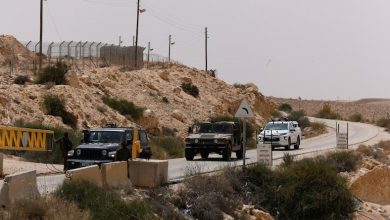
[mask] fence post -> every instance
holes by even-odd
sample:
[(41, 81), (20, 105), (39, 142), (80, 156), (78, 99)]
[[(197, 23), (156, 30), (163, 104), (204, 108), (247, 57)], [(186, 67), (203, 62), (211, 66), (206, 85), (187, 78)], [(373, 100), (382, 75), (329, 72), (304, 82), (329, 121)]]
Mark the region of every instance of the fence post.
[(54, 44), (54, 42), (51, 42), (49, 45), (47, 53), (48, 53), (48, 60), (49, 66), (51, 66), (52, 52), (52, 48)]
[(38, 41), (35, 45), (34, 52), (34, 62), (33, 71), (36, 75), (36, 70), (37, 70), (36, 66), (36, 62), (37, 58), (36, 60), (37, 55), (36, 54), (37, 46), (41, 43), (39, 42)]
[(66, 41), (62, 41), (59, 46), (59, 59), (61, 62), (62, 58), (62, 46), (65, 42)]
[(67, 45), (67, 49), (68, 63), (70, 63), (71, 55), (71, 50), (70, 46), (73, 42), (74, 41), (70, 41)]
[(99, 42), (96, 47), (96, 53), (97, 67), (99, 67), (99, 53), (100, 55), (99, 47), (102, 43), (103, 42)]
[(82, 46), (82, 58), (81, 56), (82, 62), (82, 68), (84, 71), (84, 63), (85, 49), (85, 45), (89, 43), (88, 42), (87, 40)]

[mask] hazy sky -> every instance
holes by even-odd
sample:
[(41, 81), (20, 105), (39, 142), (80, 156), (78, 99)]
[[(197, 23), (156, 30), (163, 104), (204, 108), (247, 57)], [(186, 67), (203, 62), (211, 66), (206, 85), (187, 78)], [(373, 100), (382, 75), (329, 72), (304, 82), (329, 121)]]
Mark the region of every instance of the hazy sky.
[[(172, 47), (172, 58), (190, 66), (204, 69), (204, 26), (209, 27), (209, 67), (217, 69), (219, 78), (231, 83), (237, 82), (241, 83), (254, 82), (265, 95), (295, 98), (299, 96), (306, 99), (354, 99), (370, 97), (390, 98), (390, 52), (390, 1), (384, 0), (225, 0), (141, 0), (141, 7), (147, 10), (140, 16), (140, 45), (145, 46), (150, 40), (155, 53), (167, 56), (168, 50), (168, 35), (171, 33), (176, 44)], [(117, 44), (120, 34), (126, 45), (132, 44), (136, 21), (136, 0), (49, 0), (44, 2), (44, 41), (100, 41)], [(0, 0), (0, 34), (12, 34), (22, 41), (39, 40), (39, 0)]]

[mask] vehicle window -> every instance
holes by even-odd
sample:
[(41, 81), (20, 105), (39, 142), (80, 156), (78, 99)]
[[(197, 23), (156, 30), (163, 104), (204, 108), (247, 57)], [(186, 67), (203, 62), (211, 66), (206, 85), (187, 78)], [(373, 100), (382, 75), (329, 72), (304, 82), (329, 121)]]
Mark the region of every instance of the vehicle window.
[(266, 125), (265, 130), (288, 130), (288, 124), (286, 123), (270, 123)]
[(201, 133), (213, 133), (212, 124), (200, 124), (198, 132)]
[(139, 138), (141, 143), (146, 144), (148, 141), (146, 132), (142, 131), (140, 131), (139, 134)]
[(214, 132), (217, 133), (223, 133), (228, 134), (233, 132), (233, 130), (232, 125), (228, 124), (214, 124), (213, 127)]
[(119, 143), (121, 140), (124, 134), (123, 132), (119, 131), (91, 131), (90, 134), (88, 142), (96, 142), (113, 143)]
[(133, 137), (132, 136), (132, 131), (126, 131), (126, 141), (132, 141)]

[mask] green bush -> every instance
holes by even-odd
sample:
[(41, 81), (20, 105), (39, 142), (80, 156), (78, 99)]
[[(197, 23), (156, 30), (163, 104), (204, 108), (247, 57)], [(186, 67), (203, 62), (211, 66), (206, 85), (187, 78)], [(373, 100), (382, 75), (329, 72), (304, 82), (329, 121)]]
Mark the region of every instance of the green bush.
[(134, 201), (130, 202), (126, 202), (120, 198), (120, 196), (114, 192), (108, 191), (93, 184), (85, 181), (66, 181), (55, 191), (55, 196), (61, 199), (68, 201), (77, 203), (80, 209), (85, 210), (89, 210), (94, 220), (98, 220), (115, 219), (122, 220), (157, 219), (150, 211), (149, 207), (143, 202)]
[(351, 219), (355, 208), (352, 194), (348, 190), (345, 179), (338, 175), (332, 167), (327, 161), (316, 159), (306, 159), (299, 161), (292, 162), (290, 157), (287, 163), (275, 170), (271, 170), (263, 165), (257, 165), (253, 167), (249, 167), (246, 172), (247, 177), (246, 181), (249, 191), (244, 194), (252, 196), (252, 203), (268, 210), (274, 215), (278, 215), (279, 219), (293, 220), (298, 219), (302, 220), (321, 219)]
[(72, 114), (66, 111), (65, 108), (66, 103), (64, 99), (59, 97), (59, 96), (52, 94), (45, 94), (43, 98), (43, 103), (45, 108), (48, 115), (58, 116), (62, 118), (63, 122), (73, 128), (77, 128), (77, 118)]
[(298, 111), (292, 111), (289, 116), (289, 120), (293, 121), (297, 121), (302, 129), (306, 128), (306, 127), (310, 126), (310, 122), (308, 118), (305, 116), (305, 112), (302, 110)]
[[(210, 122), (228, 121), (235, 122), (239, 122), (242, 129), (243, 125), (243, 121), (241, 119), (234, 117), (230, 115), (224, 114), (226, 115), (219, 115), (211, 116), (209, 119)], [(254, 134), (256, 130), (255, 125), (252, 123), (247, 121), (246, 124), (246, 134), (247, 140), (253, 138)]]
[(359, 113), (355, 113), (353, 114), (349, 117), (349, 119), (350, 121), (355, 122), (361, 122), (363, 119), (362, 115)]
[(191, 83), (182, 83), (181, 86), (182, 90), (186, 93), (196, 98), (199, 96), (199, 90), (197, 86)]
[(334, 169), (338, 172), (350, 172), (355, 171), (358, 167), (359, 162), (361, 161), (361, 157), (353, 152), (347, 151), (339, 151), (341, 152), (337, 152), (329, 154), (326, 158), (327, 161), (331, 166)]
[(141, 107), (136, 106), (133, 102), (128, 101), (124, 99), (118, 99), (115, 97), (104, 96), (102, 99), (103, 103), (107, 105), (113, 109), (118, 111), (121, 114), (125, 116), (130, 116), (134, 119), (138, 119), (142, 117), (145, 109)]
[(168, 154), (169, 158), (179, 158), (184, 156), (184, 144), (183, 140), (179, 137), (157, 137), (151, 139), (150, 144), (152, 146), (163, 148), (166, 153)]
[[(23, 155), (22, 153), (22, 157), (29, 161), (43, 163), (61, 164), (63, 163), (63, 159), (62, 154), (60, 147), (60, 143), (56, 143), (53, 147), (52, 151), (44, 152), (38, 152), (26, 151)], [(78, 131), (64, 129), (62, 128), (56, 128), (39, 124), (31, 124), (27, 123), (19, 126), (22, 127), (36, 129), (49, 130), (54, 131), (54, 138), (57, 139), (63, 136), (65, 132), (68, 132), (69, 138), (71, 141), (73, 145), (73, 147), (75, 147), (79, 144), (81, 139), (82, 139), (82, 134), (77, 132)]]
[(291, 112), (292, 110), (291, 104), (290, 106), (288, 103), (283, 103), (278, 106), (278, 110), (286, 112)]
[(16, 84), (23, 85), (27, 82), (30, 82), (31, 81), (29, 77), (25, 75), (21, 75), (17, 76), (14, 80), (15, 85)]
[(48, 66), (42, 69), (42, 70), (38, 75), (36, 81), (37, 84), (44, 84), (50, 82), (54, 83), (57, 85), (64, 85), (68, 84), (67, 79), (66, 81), (65, 75), (69, 70), (70, 69), (68, 65), (62, 62), (58, 62), (53, 66)]
[(320, 219), (351, 219), (355, 208), (353, 197), (347, 187), (346, 180), (337, 174), (328, 163), (315, 159), (304, 159), (284, 168), (277, 170), (276, 181), (279, 188), (275, 193), (277, 203), (279, 214), (280, 219), (298, 219), (303, 220)]
[(390, 120), (386, 118), (383, 117), (379, 119), (376, 121), (376, 124), (377, 126), (387, 128), (389, 126), (390, 122)]

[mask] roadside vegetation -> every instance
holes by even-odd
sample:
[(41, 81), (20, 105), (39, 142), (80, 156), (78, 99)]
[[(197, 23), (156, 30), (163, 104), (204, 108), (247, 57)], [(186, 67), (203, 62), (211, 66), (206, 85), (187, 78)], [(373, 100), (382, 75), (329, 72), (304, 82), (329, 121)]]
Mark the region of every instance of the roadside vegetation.
[(289, 120), (296, 121), (298, 122), (302, 130), (302, 136), (306, 138), (308, 138), (320, 135), (326, 133), (326, 128), (325, 124), (317, 122), (310, 122), (305, 113), (302, 109), (298, 111), (292, 111), (289, 116), (288, 115)]
[(65, 99), (62, 98), (54, 94), (47, 94), (43, 96), (43, 104), (48, 115), (57, 116), (61, 117), (64, 124), (68, 125), (73, 128), (77, 128), (77, 117), (75, 116), (71, 113), (67, 112), (65, 107), (66, 103)]
[(278, 106), (278, 110), (283, 111), (289, 113), (293, 110), (293, 109), (290, 104), (284, 103), (283, 103)]
[(359, 113), (355, 113), (353, 114), (349, 117), (349, 121), (356, 122), (362, 122), (363, 120), (363, 116)]
[(315, 117), (327, 119), (342, 119), (340, 115), (332, 110), (331, 105), (329, 103), (325, 103), (322, 108), (315, 116)]
[(39, 84), (53, 83), (57, 85), (67, 85), (68, 83), (66, 79), (65, 74), (69, 71), (70, 67), (66, 64), (62, 62), (58, 62), (53, 66), (48, 66), (43, 68), (41, 72), (39, 72), (36, 79), (36, 83)]
[(298, 219), (302, 220), (321, 219), (352, 219), (352, 214), (355, 209), (354, 199), (347, 187), (346, 180), (337, 172), (354, 170), (358, 161), (351, 152), (337, 152), (325, 156), (297, 161), (290, 155), (285, 155), (283, 164), (275, 169), (271, 169), (261, 164), (248, 167), (244, 172), (241, 168), (227, 168), (218, 174), (198, 176), (186, 179), (183, 184), (174, 190), (166, 188), (161, 188), (153, 194), (158, 196), (159, 200), (167, 202), (183, 212), (196, 219), (222, 219), (225, 214), (229, 215), (235, 219), (249, 219), (248, 214), (241, 211), (244, 205), (251, 204), (256, 209), (268, 212), (277, 219), (293, 220)]
[(84, 181), (65, 181), (62, 186), (60, 186), (54, 195), (58, 198), (70, 202), (75, 203), (82, 210), (90, 213), (93, 220), (119, 219), (128, 220), (156, 219), (148, 205), (142, 201), (126, 201), (121, 198), (119, 194), (112, 191), (106, 190), (88, 182)]
[(182, 138), (174, 136), (167, 136), (163, 137), (154, 137), (150, 139), (149, 145), (151, 148), (153, 153), (152, 158), (158, 159), (162, 159), (179, 158), (184, 157), (184, 142)]
[(125, 99), (119, 99), (115, 97), (104, 96), (102, 99), (103, 103), (107, 105), (111, 108), (117, 111), (121, 114), (125, 116), (130, 117), (134, 119), (138, 119), (142, 117), (145, 109), (136, 105), (132, 102), (129, 101)]
[(384, 117), (381, 118), (376, 121), (376, 125), (380, 127), (387, 128), (390, 126), (390, 120)]
[(31, 82), (30, 78), (26, 75), (18, 75), (14, 80), (14, 84), (23, 85), (24, 85), (28, 82)]

